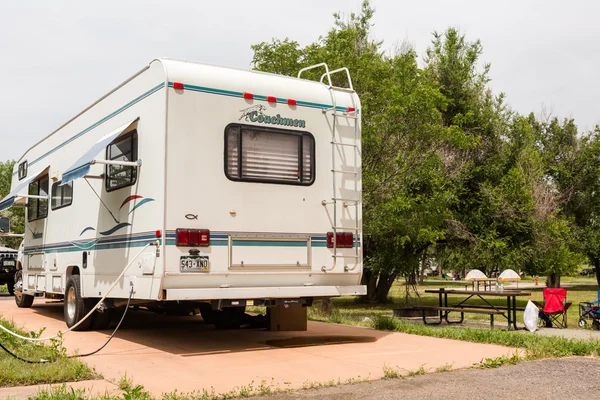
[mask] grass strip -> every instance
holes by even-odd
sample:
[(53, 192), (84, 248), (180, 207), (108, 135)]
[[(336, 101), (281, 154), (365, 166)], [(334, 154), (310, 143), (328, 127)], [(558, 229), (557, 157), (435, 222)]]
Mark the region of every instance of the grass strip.
[(587, 340), (571, 339), (555, 336), (544, 336), (528, 333), (511, 331), (445, 327), (436, 327), (409, 323), (397, 319), (381, 316), (373, 316), (373, 328), (380, 330), (386, 330), (424, 336), (466, 341), (477, 343), (495, 344), (510, 347), (525, 349), (525, 358), (529, 360), (575, 356), (600, 356), (600, 340)]
[[(32, 342), (19, 339), (3, 331), (0, 331), (0, 342), (14, 353), (28, 360), (56, 360), (55, 362), (43, 364), (29, 364), (14, 358), (0, 348), (0, 387), (5, 387), (78, 381), (97, 378), (97, 375), (82, 362), (77, 359), (67, 359), (66, 349), (62, 345), (62, 339), (57, 339), (46, 343)], [(38, 337), (43, 332), (25, 332), (17, 328), (11, 323), (0, 319), (0, 324), (13, 331), (25, 336)]]

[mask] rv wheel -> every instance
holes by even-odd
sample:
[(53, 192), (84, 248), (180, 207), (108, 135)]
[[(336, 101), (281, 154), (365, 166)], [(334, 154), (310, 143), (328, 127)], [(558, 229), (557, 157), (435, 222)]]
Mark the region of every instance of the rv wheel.
[(201, 316), (205, 323), (208, 324), (214, 324), (215, 322), (215, 312), (212, 308), (211, 304), (206, 303), (202, 303), (199, 307)]
[(13, 290), (14, 292), (16, 305), (20, 308), (28, 308), (32, 306), (34, 300), (34, 296), (28, 295), (22, 293), (23, 288), (23, 284), (22, 271), (17, 271), (15, 275), (15, 282), (13, 286)]
[[(110, 325), (114, 313), (114, 309), (110, 308), (105, 310), (102, 312), (97, 311), (93, 313), (91, 317), (92, 321), (91, 325), (91, 329), (95, 330), (99, 330), (108, 329)], [(98, 299), (90, 299), (94, 300), (90, 307), (90, 309), (96, 304)]]
[[(64, 299), (64, 315), (66, 324), (70, 328), (77, 324), (84, 317), (88, 314), (91, 308), (89, 307), (87, 302), (81, 297), (81, 292), (80, 275), (70, 275), (67, 280)], [(89, 329), (92, 321), (91, 315), (73, 330), (78, 331), (84, 331)]]

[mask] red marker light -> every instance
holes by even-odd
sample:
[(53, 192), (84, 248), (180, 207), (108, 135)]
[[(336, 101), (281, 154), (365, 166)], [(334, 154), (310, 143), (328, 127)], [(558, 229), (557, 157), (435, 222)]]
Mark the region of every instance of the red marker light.
[(267, 99), (268, 102), (273, 103), (277, 101), (276, 97), (274, 96), (268, 96)]
[(296, 102), (297, 104), (296, 100), (292, 99), (288, 99), (287, 102), (288, 105), (292, 106), (296, 106)]
[(173, 84), (173, 88), (176, 89), (184, 89), (184, 84), (180, 82), (174, 82)]
[(162, 231), (160, 230), (156, 230), (156, 232), (155, 233), (157, 238), (161, 238), (162, 236)]
[(253, 99), (253, 94), (246, 92), (243, 93), (243, 98), (246, 99)]
[(353, 107), (348, 107), (348, 112), (351, 113), (355, 112), (357, 110)]

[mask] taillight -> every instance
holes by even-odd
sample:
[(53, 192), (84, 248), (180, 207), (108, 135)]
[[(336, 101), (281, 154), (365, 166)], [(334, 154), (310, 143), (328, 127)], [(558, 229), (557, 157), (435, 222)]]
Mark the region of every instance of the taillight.
[[(352, 248), (354, 244), (354, 240), (353, 233), (347, 232), (336, 232), (336, 248)], [(327, 248), (334, 248), (334, 236), (333, 232), (327, 232)]]
[(205, 247), (210, 245), (210, 231), (203, 229), (200, 230), (196, 229), (176, 229), (176, 246), (197, 247)]

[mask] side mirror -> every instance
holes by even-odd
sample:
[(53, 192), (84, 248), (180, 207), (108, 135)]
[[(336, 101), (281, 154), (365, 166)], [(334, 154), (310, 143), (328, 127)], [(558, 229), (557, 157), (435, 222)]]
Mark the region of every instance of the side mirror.
[(7, 217), (0, 217), (0, 233), (9, 233), (10, 231), (10, 219)]

